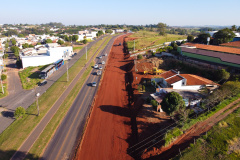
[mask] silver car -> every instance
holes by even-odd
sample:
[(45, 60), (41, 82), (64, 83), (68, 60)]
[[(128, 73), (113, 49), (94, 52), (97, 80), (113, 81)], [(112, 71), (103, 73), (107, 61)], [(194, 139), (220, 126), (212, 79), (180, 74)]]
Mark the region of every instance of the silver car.
[(98, 64), (95, 64), (94, 67), (96, 70), (98, 68)]
[(96, 87), (97, 85), (97, 83), (96, 82), (92, 82), (92, 87)]

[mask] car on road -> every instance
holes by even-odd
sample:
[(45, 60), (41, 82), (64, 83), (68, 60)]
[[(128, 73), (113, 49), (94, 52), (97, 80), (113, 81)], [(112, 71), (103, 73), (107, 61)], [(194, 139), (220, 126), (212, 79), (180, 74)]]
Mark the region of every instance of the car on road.
[(96, 82), (92, 82), (92, 87), (96, 87), (97, 85), (97, 83)]
[(103, 58), (101, 57), (103, 56), (99, 56), (99, 59)]
[(102, 68), (102, 66), (99, 66), (100, 71)]
[(105, 61), (102, 61), (102, 64), (105, 64)]
[(105, 53), (105, 56), (107, 56), (107, 53)]
[(97, 73), (97, 75), (101, 75), (102, 74), (101, 70), (98, 70)]
[(40, 84), (39, 82), (39, 86), (43, 86), (47, 84), (47, 80), (42, 81)]
[(96, 65), (95, 63), (94, 68), (97, 69), (98, 67), (97, 63)]

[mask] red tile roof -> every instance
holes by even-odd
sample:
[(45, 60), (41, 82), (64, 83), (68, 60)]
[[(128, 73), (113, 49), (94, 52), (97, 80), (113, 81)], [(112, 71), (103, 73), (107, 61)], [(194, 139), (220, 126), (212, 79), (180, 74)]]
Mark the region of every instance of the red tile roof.
[(240, 48), (225, 47), (219, 46), (210, 45), (198, 44), (190, 43), (186, 43), (183, 45), (194, 46), (199, 49), (210, 50), (220, 52), (231, 53), (236, 54), (240, 54)]
[(225, 46), (234, 47), (240, 48), (240, 41), (234, 41), (236, 42), (232, 42), (220, 44), (221, 46)]
[(168, 84), (172, 84), (177, 82), (183, 79), (183, 78), (178, 75), (177, 75), (173, 77), (166, 80), (165, 80)]
[(196, 75), (188, 74), (179, 74), (186, 79), (187, 79), (187, 84), (185, 85), (218, 85), (218, 84), (213, 82), (213, 81), (210, 80)]
[(172, 70), (168, 71), (167, 71), (159, 75), (163, 78), (166, 79), (177, 74), (177, 73)]

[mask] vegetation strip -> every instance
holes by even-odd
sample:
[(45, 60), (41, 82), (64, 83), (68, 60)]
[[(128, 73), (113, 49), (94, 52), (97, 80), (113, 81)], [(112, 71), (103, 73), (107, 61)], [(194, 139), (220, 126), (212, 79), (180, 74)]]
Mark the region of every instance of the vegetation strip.
[[(4, 151), (5, 152), (0, 152), (0, 157), (3, 159), (10, 159), (10, 158), (19, 147), (28, 136), (34, 127), (38, 124), (48, 111), (58, 98), (72, 81), (81, 69), (84, 67), (86, 60), (84, 56), (82, 56), (69, 70), (69, 82), (66, 82), (66, 73), (53, 84), (39, 99), (40, 112), (40, 116), (36, 117), (37, 111), (36, 107), (37, 109), (36, 103), (32, 104), (26, 111), (26, 115), (20, 119), (19, 120), (15, 120), (0, 136), (0, 150)], [(104, 40), (100, 40), (98, 43), (91, 47), (91, 48), (88, 54), (89, 58), (94, 52), (91, 50), (97, 50), (97, 47), (99, 47), (101, 42), (102, 42), (108, 37), (105, 37)]]
[[(184, 160), (193, 159), (239, 159), (240, 154), (239, 149), (240, 125), (240, 120), (239, 116), (240, 112), (240, 107), (233, 112), (233, 113), (229, 115), (211, 129), (208, 133), (197, 140), (195, 144), (190, 144), (190, 147), (182, 152), (181, 154), (174, 158), (172, 159), (176, 160), (180, 159)], [(233, 106), (235, 106), (239, 104), (239, 103), (235, 105)]]
[[(29, 155), (33, 156), (34, 154), (35, 158), (39, 158), (41, 155), (41, 154), (48, 143), (50, 139), (53, 135), (58, 126), (67, 113), (68, 109), (70, 108), (74, 101), (79, 91), (90, 73), (91, 70), (93, 65), (94, 65), (94, 62), (91, 62), (91, 64), (84, 73), (70, 93), (64, 101), (52, 119), (46, 127), (42, 133), (32, 147), (29, 152)], [(111, 37), (107, 39), (99, 50), (95, 55), (94, 57), (96, 57), (100, 51), (104, 48), (109, 41), (110, 41)], [(26, 158), (31, 158), (27, 156)]]

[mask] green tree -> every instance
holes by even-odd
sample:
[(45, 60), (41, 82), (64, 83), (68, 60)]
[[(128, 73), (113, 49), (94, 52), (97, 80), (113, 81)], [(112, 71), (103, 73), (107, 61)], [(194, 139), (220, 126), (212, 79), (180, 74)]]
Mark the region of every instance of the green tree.
[(110, 33), (110, 34), (114, 32), (110, 29), (108, 29), (104, 32), (106, 33)]
[(77, 35), (73, 35), (72, 38), (72, 39), (75, 43), (78, 39), (80, 37)]
[(229, 79), (230, 75), (231, 74), (224, 69), (220, 69), (222, 70), (218, 70), (217, 73), (218, 78), (221, 82), (221, 80), (225, 80)]
[(189, 41), (187, 42), (192, 42), (194, 40), (194, 36), (192, 35), (188, 35), (187, 40)]
[(234, 26), (231, 26), (231, 29), (232, 31), (236, 31), (237, 29), (236, 25), (232, 25)]
[(52, 43), (52, 40), (51, 39), (47, 39), (46, 41), (45, 39), (45, 43)]
[(87, 39), (84, 39), (82, 42), (85, 44), (88, 42)]
[(197, 41), (200, 43), (202, 43), (206, 44), (207, 42), (207, 38), (211, 36), (210, 35), (209, 33), (201, 33), (203, 34), (199, 34), (198, 37)]
[(151, 103), (154, 109), (156, 110), (158, 105), (157, 101), (155, 100), (151, 100)]
[(1, 76), (1, 80), (3, 80), (4, 81), (7, 77), (7, 75), (3, 74)]
[(59, 39), (59, 40), (56, 42), (60, 45), (64, 44), (64, 41), (63, 41)]
[(141, 55), (137, 55), (137, 59), (142, 59), (144, 57)]
[(175, 92), (169, 92), (171, 93), (167, 93), (167, 94), (161, 103), (161, 107), (163, 111), (170, 115), (173, 115), (174, 112), (179, 110), (180, 109), (185, 107), (185, 102), (184, 102), (182, 97), (179, 93)]
[(171, 53), (173, 49), (173, 47), (171, 46), (167, 46), (167, 49), (169, 53)]
[(34, 45), (30, 44), (29, 47), (30, 48), (34, 48)]
[(11, 39), (11, 41), (12, 45), (16, 45), (16, 40), (15, 39)]
[(14, 54), (16, 57), (16, 58), (19, 57), (19, 53), (20, 49), (16, 46), (12, 46), (10, 49)]
[(9, 45), (7, 42), (5, 45), (5, 49), (6, 49), (10, 46)]
[(99, 37), (104, 34), (102, 30), (100, 30), (99, 32), (98, 30), (97, 37)]
[(69, 41), (69, 37), (66, 35), (65, 34), (64, 39), (65, 41)]
[(24, 35), (22, 34), (18, 34), (18, 37), (24, 37)]
[(167, 25), (163, 23), (159, 23), (157, 24), (158, 30), (160, 35), (165, 35), (166, 33), (166, 27)]
[(24, 108), (20, 106), (21, 107), (17, 107), (14, 113), (14, 116), (17, 120), (17, 118), (22, 117), (24, 116), (26, 112)]
[(41, 45), (40, 41), (39, 43), (38, 41), (37, 45)]
[(226, 43), (232, 41), (235, 36), (235, 34), (228, 28), (224, 28), (226, 29), (219, 30), (218, 32), (214, 33), (213, 38), (214, 38), (213, 43), (216, 45), (223, 43)]
[(23, 49), (28, 48), (29, 48), (29, 44), (28, 43), (24, 43), (22, 46)]

